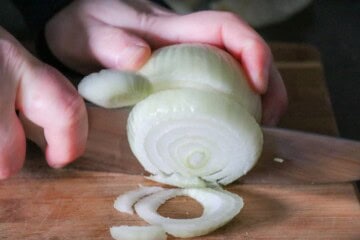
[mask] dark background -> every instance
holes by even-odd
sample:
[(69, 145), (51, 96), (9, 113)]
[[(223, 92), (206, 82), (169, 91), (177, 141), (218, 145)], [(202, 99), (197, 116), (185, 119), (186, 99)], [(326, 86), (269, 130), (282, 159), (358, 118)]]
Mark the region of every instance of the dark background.
[(306, 43), (315, 46), (321, 53), (325, 71), (325, 76), (329, 91), (332, 104), (341, 136), (348, 138), (360, 140), (360, 0), (315, 0), (311, 5), (301, 12), (295, 15), (285, 22), (278, 24), (258, 29), (258, 32), (268, 41), (276, 41), (300, 43)]

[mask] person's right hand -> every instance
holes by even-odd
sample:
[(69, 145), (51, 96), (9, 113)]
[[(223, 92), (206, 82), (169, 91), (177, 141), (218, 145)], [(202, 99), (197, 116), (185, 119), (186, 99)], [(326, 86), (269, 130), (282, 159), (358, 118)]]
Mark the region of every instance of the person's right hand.
[(22, 167), (25, 157), (25, 152), (26, 144), (24, 131), (16, 112), (17, 109), (27, 118), (44, 129), (44, 133), (47, 144), (45, 151), (46, 158), (49, 165), (53, 167), (62, 167), (82, 154), (85, 148), (88, 128), (86, 111), (84, 102), (75, 89), (65, 77), (55, 69), (41, 62), (34, 57), (14, 38), (6, 31), (0, 27), (0, 179), (5, 179), (17, 172)]

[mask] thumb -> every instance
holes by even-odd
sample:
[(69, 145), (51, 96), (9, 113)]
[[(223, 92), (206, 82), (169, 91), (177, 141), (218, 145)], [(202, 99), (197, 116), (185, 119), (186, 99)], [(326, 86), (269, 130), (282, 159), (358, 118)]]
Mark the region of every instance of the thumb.
[[(147, 61), (151, 54), (151, 49), (145, 41), (137, 36), (125, 30), (102, 23), (92, 19), (89, 19), (85, 30), (81, 34), (77, 33), (71, 33), (71, 31), (77, 31), (76, 27), (71, 30), (67, 29), (66, 34), (59, 35), (60, 31), (54, 32), (50, 29), (55, 29), (65, 26), (56, 22), (50, 22), (47, 27), (46, 36), (50, 49), (56, 57), (58, 57), (65, 65), (82, 73), (89, 73), (104, 68), (110, 68), (122, 70), (137, 70)], [(70, 35), (78, 36), (78, 39), (73, 39)], [(60, 26), (51, 26), (58, 24)], [(70, 45), (74, 47), (69, 48)]]

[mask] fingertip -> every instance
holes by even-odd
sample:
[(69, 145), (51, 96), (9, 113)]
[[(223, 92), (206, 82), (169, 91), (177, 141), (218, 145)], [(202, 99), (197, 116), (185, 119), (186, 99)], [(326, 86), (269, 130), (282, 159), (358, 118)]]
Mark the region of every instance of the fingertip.
[(121, 70), (137, 70), (144, 65), (149, 58), (151, 54), (151, 50), (149, 46), (144, 44), (134, 44), (134, 45), (126, 47), (121, 51), (119, 53), (116, 60), (116, 64), (115, 68)]
[(76, 143), (72, 146), (63, 146), (59, 149), (58, 147), (53, 144), (52, 145), (48, 145), (45, 151), (46, 158), (49, 166), (53, 168), (63, 168), (77, 159), (85, 152), (85, 144), (81, 143)]
[(282, 78), (279, 72), (272, 63), (270, 69), (269, 81), (269, 85), (268, 90), (263, 97), (262, 101), (263, 109), (263, 113), (262, 124), (266, 126), (274, 126), (280, 121), (281, 117), (285, 114), (288, 104), (288, 98), (286, 88)]
[(268, 87), (269, 78), (272, 59), (271, 51), (264, 41), (260, 40), (256, 40), (250, 39), (248, 44), (244, 44), (244, 48), (241, 54), (241, 61), (245, 68), (248, 76), (250, 77), (250, 83), (254, 90), (259, 94), (263, 94), (267, 91)]
[[(147, 42), (138, 36), (123, 29), (104, 25), (99, 25), (90, 32), (89, 48), (88, 50), (91, 54), (91, 58), (92, 66), (97, 66), (101, 68), (111, 68), (121, 70), (137, 70), (147, 61), (151, 54), (151, 49)], [(90, 55), (85, 53), (84, 55)]]
[(88, 133), (88, 127), (87, 116), (85, 108), (78, 111), (84, 113), (79, 113), (80, 118), (69, 118), (62, 121), (70, 123), (57, 127), (59, 128), (49, 128), (45, 129), (45, 136), (47, 140), (48, 144), (45, 151), (46, 158), (49, 165), (54, 168), (60, 168), (64, 167), (78, 158), (85, 152), (86, 145)]

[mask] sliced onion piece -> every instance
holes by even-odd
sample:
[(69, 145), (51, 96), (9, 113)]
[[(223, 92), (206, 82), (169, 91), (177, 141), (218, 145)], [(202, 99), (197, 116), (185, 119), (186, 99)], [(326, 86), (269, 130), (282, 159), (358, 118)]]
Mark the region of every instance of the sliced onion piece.
[(147, 79), (140, 75), (130, 72), (121, 72), (114, 70), (103, 70), (97, 73), (93, 73), (83, 78), (78, 86), (78, 90), (81, 96), (93, 103), (106, 108), (117, 108), (134, 105), (135, 104), (149, 95), (152, 89), (151, 85)]
[(131, 214), (135, 213), (134, 212), (132, 207), (137, 201), (146, 196), (162, 190), (164, 189), (160, 187), (141, 187), (137, 189), (132, 191), (127, 192), (117, 198), (114, 203), (114, 208), (121, 212)]
[(165, 232), (161, 227), (157, 226), (116, 226), (110, 228), (110, 233), (113, 238), (117, 240), (166, 240), (167, 237)]
[[(208, 188), (190, 188), (188, 189), (176, 189), (164, 190), (145, 197), (135, 204), (135, 209), (138, 215), (150, 224), (160, 226), (168, 233), (176, 237), (182, 237), (182, 238), (199, 236), (207, 234), (224, 225), (236, 216), (244, 206), (242, 198), (235, 194), (225, 191), (219, 191)], [(166, 201), (177, 196), (188, 196), (198, 201), (203, 207), (203, 213), (201, 217), (189, 219), (174, 219), (161, 216), (156, 210)]]
[(172, 173), (174, 174), (168, 175), (162, 174), (152, 175), (146, 178), (160, 183), (161, 183), (165, 184), (182, 188), (203, 188), (207, 186), (207, 183), (203, 180), (198, 177), (185, 177), (177, 173)]
[(165, 174), (169, 175), (177, 173), (185, 177), (199, 177), (207, 181), (219, 183), (223, 185), (229, 184), (248, 172), (255, 164), (262, 150), (262, 134), (261, 129), (254, 118), (239, 104), (227, 96), (194, 89), (175, 89), (155, 93), (137, 104), (132, 110), (128, 119), (128, 140), (133, 153), (146, 170), (153, 174)]
[(143, 75), (150, 80), (155, 91), (178, 88), (193, 88), (203, 90), (209, 90), (226, 94), (230, 96), (243, 105), (245, 109), (259, 121), (261, 118), (261, 101), (259, 96), (251, 89), (244, 73), (239, 63), (230, 55), (226, 52), (218, 48), (209, 45), (199, 44), (178, 44), (158, 49), (154, 52), (149, 60), (142, 68), (139, 73)]

